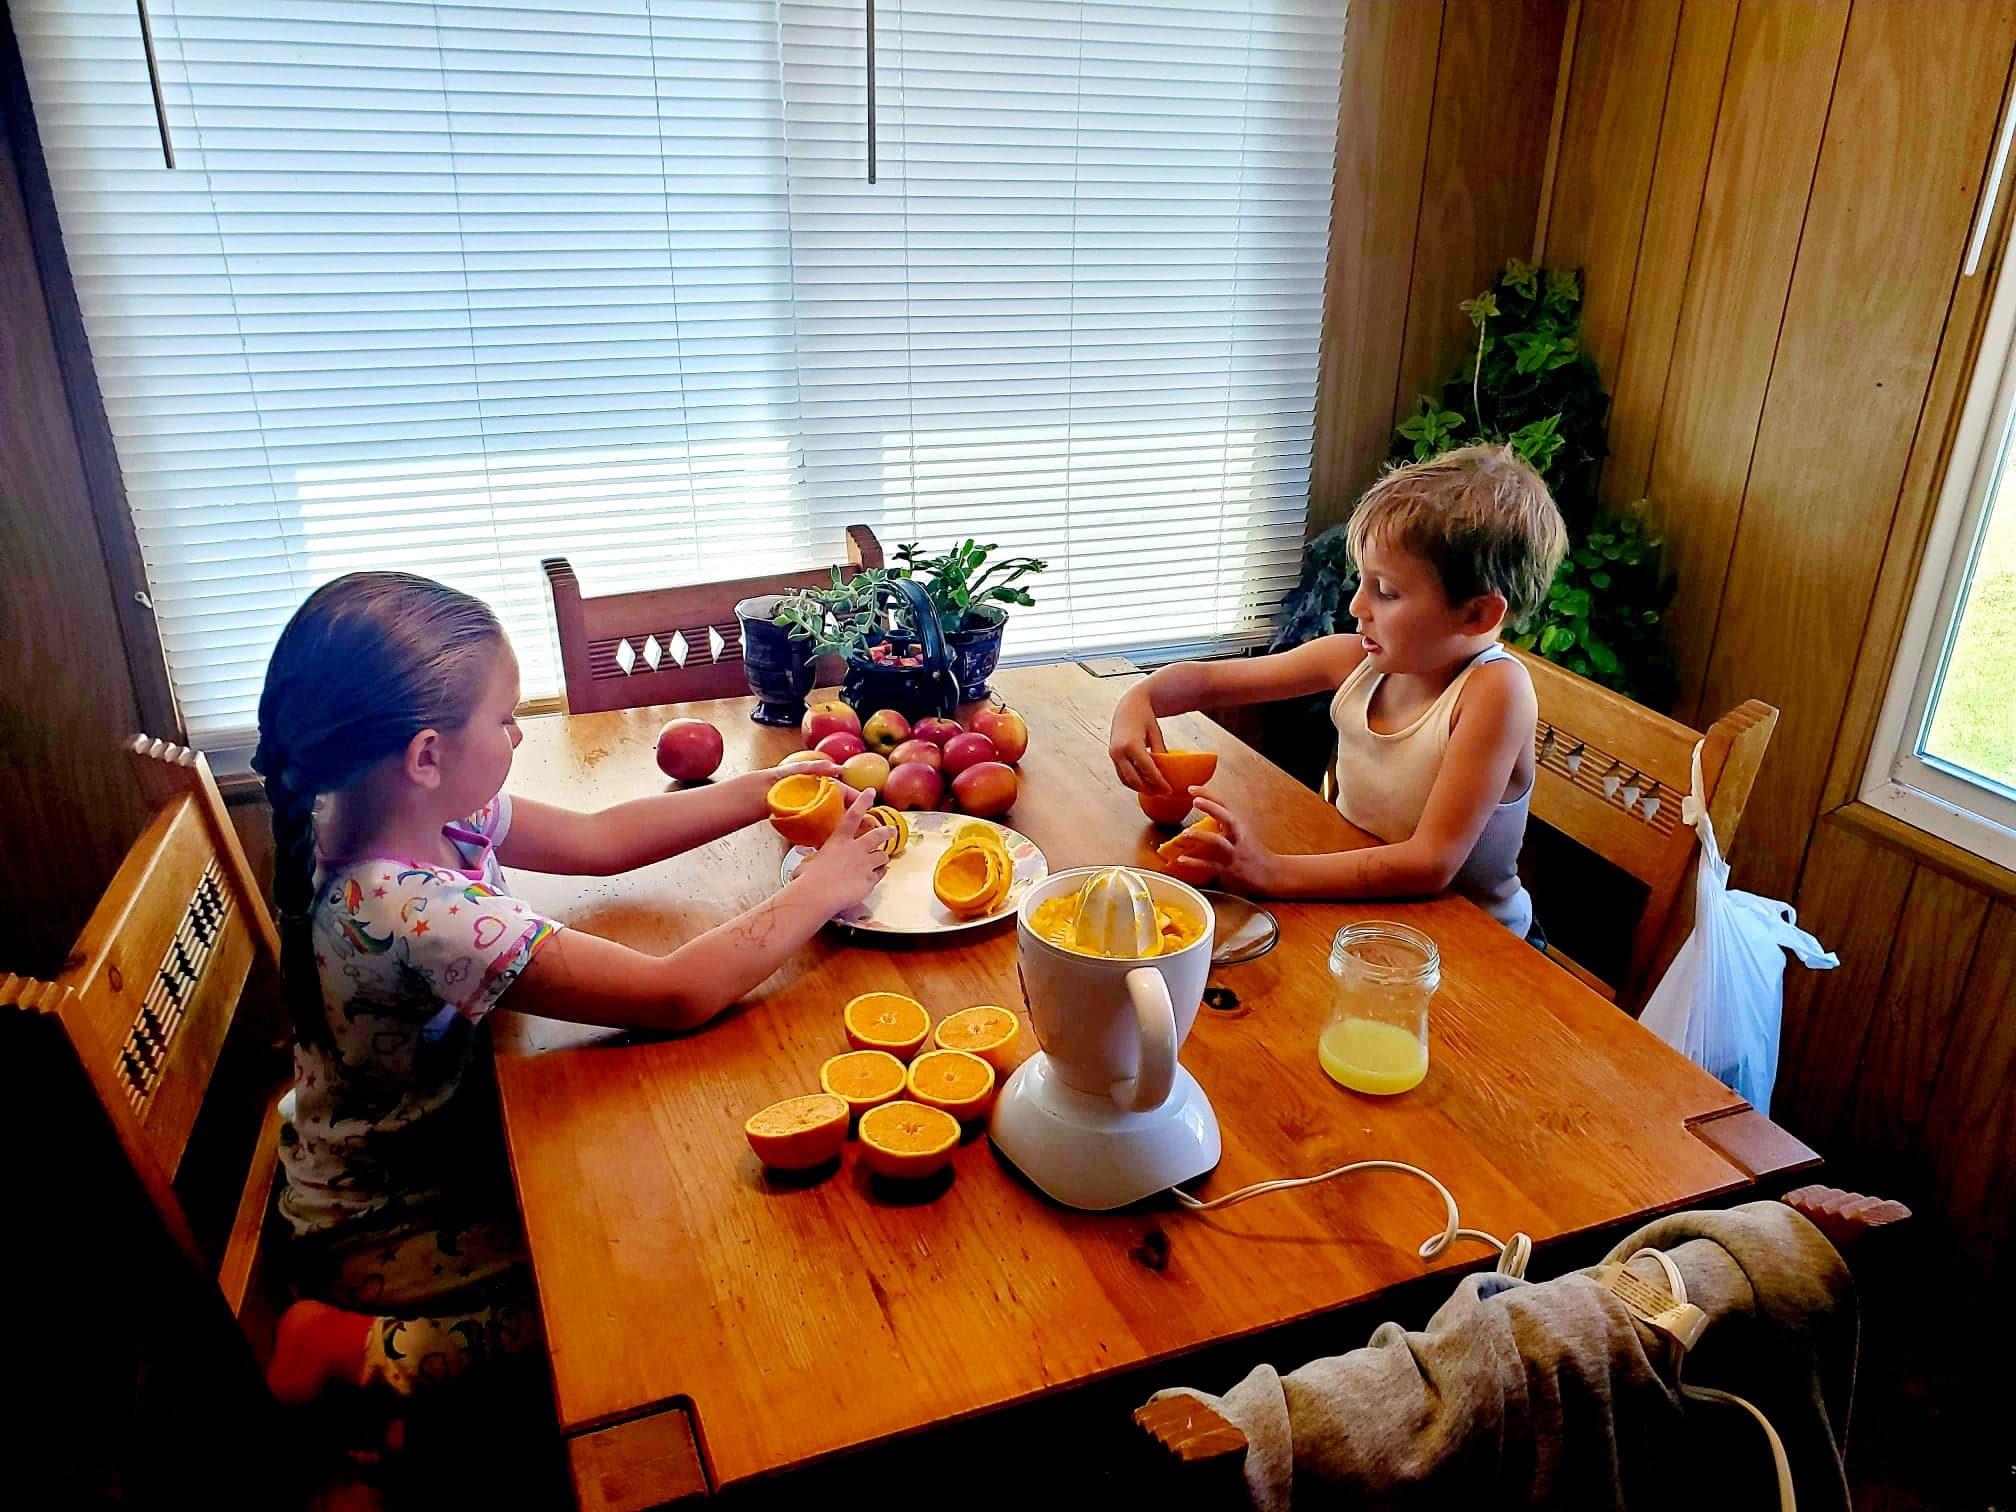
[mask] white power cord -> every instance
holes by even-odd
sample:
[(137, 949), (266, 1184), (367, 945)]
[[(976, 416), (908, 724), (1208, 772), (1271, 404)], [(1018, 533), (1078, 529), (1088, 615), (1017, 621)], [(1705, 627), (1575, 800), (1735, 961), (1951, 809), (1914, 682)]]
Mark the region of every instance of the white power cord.
[[(1689, 1399), (1739, 1407), (1750, 1415), (1760, 1426), (1765, 1434), (1774, 1464), (1781, 1512), (1796, 1512), (1796, 1498), (1788, 1458), (1781, 1439), (1768, 1419), (1755, 1405), (1740, 1396), (1714, 1388), (1689, 1385), (1680, 1379), (1687, 1347), (1679, 1337), (1666, 1333), (1672, 1347), (1676, 1386), (1682, 1396)], [(1662, 1251), (1641, 1247), (1624, 1264), (1647, 1256), (1657, 1262), (1665, 1276), (1670, 1296), (1678, 1304), (1687, 1305), (1687, 1288), (1676, 1264)]]
[(1457, 1203), (1448, 1188), (1432, 1174), (1409, 1163), (1387, 1160), (1366, 1160), (1347, 1164), (1313, 1176), (1262, 1181), (1206, 1201), (1178, 1188), (1170, 1189), (1180, 1205), (1194, 1212), (1211, 1211), (1269, 1193), (1307, 1186), (1359, 1171), (1388, 1170), (1412, 1175), (1430, 1184), (1443, 1199), (1446, 1216), (1444, 1229), (1423, 1241), (1416, 1251), (1423, 1260), (1433, 1260), (1458, 1241), (1471, 1240), (1488, 1246), (1499, 1253), (1498, 1272), (1522, 1279), (1531, 1254), (1531, 1239), (1523, 1233), (1515, 1232), (1508, 1244), (1488, 1232), (1460, 1227)]

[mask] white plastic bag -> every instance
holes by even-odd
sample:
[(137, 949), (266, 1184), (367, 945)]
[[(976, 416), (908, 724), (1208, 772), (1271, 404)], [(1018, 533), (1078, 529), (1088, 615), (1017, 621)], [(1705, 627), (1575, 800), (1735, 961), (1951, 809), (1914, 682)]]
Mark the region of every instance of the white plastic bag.
[(1810, 934), (1796, 927), (1796, 914), (1789, 905), (1728, 888), (1729, 867), (1719, 851), (1702, 790), (1701, 745), (1697, 742), (1692, 755), (1692, 794), (1683, 802), (1683, 817), (1696, 828), (1703, 852), (1698, 869), (1695, 924), (1645, 1006), (1640, 1022), (1742, 1096), (1759, 1112), (1767, 1115), (1775, 1076), (1781, 1023), (1784, 950), (1789, 950), (1808, 968), (1833, 968), (1839, 961)]

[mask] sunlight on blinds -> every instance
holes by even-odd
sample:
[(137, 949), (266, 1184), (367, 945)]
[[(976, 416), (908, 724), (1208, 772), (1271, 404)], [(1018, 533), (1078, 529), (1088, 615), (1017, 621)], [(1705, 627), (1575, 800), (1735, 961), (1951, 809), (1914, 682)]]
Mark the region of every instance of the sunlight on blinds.
[(568, 554), (591, 592), (741, 575), (836, 559), (845, 524), (934, 547), (971, 534), (1053, 562), (1009, 632), (1011, 658), (1257, 639), (1294, 574), (1304, 521), (1342, 32), (1342, 0), (1103, 3), (881, 0), (877, 7), (878, 184), (865, 182), (865, 34), (860, 0), (593, 0), (550, 6), (386, 0), (152, 0), (156, 44), (178, 168), (165, 169), (132, 0), (14, 0), (13, 14), (176, 693), (193, 741), (226, 746), (246, 738), (272, 638), (304, 593), (339, 571), (395, 566), (444, 578), (493, 602), (518, 643), (528, 696), (557, 691), (538, 559)]

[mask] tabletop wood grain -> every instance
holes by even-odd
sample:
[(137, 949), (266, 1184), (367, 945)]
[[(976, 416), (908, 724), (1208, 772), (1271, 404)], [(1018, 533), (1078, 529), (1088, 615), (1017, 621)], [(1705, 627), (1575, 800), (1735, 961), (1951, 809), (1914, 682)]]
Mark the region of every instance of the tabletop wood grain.
[[(1356, 1176), (1202, 1216), (1155, 1204), (1113, 1216), (1067, 1212), (1035, 1194), (977, 1136), (956, 1153), (950, 1179), (909, 1194), (872, 1180), (850, 1146), (837, 1172), (814, 1182), (767, 1177), (740, 1134), (755, 1107), (816, 1088), (818, 1066), (843, 1048), (841, 1004), (874, 987), (908, 991), (938, 1016), (982, 1002), (1021, 1010), (1012, 923), (956, 936), (901, 942), (828, 930), (739, 1008), (694, 1036), (648, 1039), (500, 1014), (497, 1067), (507, 1137), (539, 1284), (562, 1429), (571, 1433), (672, 1403), (689, 1411), (716, 1488), (1367, 1299), (1424, 1270), (1414, 1247), (1442, 1223), (1433, 1192), (1401, 1174)], [(1225, 1154), (1199, 1195), (1375, 1156), (1421, 1163), (1454, 1190), (1466, 1225), (1546, 1242), (1702, 1201), (1811, 1159), (1796, 1143), (1704, 1141), (1692, 1125), (1761, 1125), (1741, 1100), (1465, 901), (1443, 898), (1409, 903), (1279, 905), (1281, 944), (1263, 958), (1213, 975), (1240, 998), (1234, 1013), (1203, 1012), (1182, 1053), (1220, 1117)], [(1033, 731), (1012, 821), (1060, 868), (1103, 862), (1148, 864), (1158, 839), (1113, 775), (1105, 750), (1108, 716), (1126, 681), (1067, 664), (1002, 672), (995, 682)], [(1405, 920), (1438, 940), (1444, 977), (1431, 1011), (1432, 1066), (1419, 1089), (1393, 1100), (1344, 1092), (1319, 1070), (1314, 1043), (1328, 1004), (1327, 947), (1337, 927), (1373, 916)], [(514, 875), (515, 892), (573, 926), (663, 951), (775, 888), (784, 844), (761, 824), (700, 851), (611, 880)], [(652, 758), (664, 708), (528, 721), (511, 788), (584, 809), (667, 786)], [(1216, 789), (1246, 811), (1270, 845), (1306, 851), (1367, 843), (1329, 805), (1200, 715), (1166, 722), (1169, 743), (1221, 753)], [(727, 736), (726, 773), (772, 762), (798, 745), (795, 734), (752, 725), (743, 700), (687, 706)], [(1168, 1241), (1162, 1269), (1136, 1257), (1151, 1227)], [(1472, 1243), (1435, 1262), (1452, 1271), (1490, 1258)]]

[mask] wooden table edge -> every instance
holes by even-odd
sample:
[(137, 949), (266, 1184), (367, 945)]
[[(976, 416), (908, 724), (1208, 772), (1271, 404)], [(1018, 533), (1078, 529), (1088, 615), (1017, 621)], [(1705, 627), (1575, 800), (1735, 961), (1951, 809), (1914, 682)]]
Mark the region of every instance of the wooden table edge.
[(605, 1419), (562, 1434), (578, 1512), (636, 1512), (712, 1499), (715, 1489), (700, 1440), (697, 1417), (688, 1398), (674, 1398), (612, 1419)]

